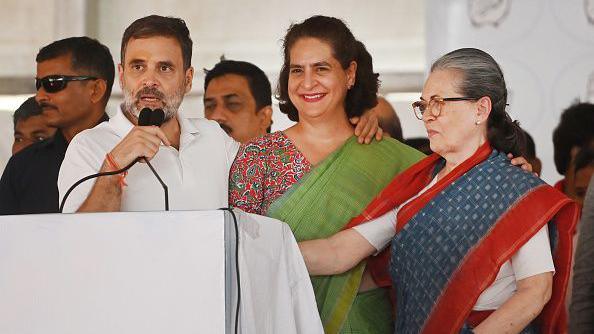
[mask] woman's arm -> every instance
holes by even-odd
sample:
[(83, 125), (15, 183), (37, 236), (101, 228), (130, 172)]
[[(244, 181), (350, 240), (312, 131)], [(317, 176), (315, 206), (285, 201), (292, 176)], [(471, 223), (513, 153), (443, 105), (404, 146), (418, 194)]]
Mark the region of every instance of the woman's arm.
[(376, 252), (376, 248), (369, 243), (360, 233), (353, 229), (348, 229), (339, 232), (328, 238), (304, 241), (299, 243), (299, 247), (303, 256), (307, 268), (310, 275), (332, 275), (344, 273), (355, 266), (361, 261)]
[(300, 248), (310, 275), (333, 275), (343, 273), (354, 267), (364, 259), (372, 255), (386, 247), (395, 234), (394, 228), (396, 217), (396, 210), (391, 210), (379, 217), (349, 229), (341, 231), (328, 238), (304, 241), (299, 243)]
[(378, 141), (383, 138), (383, 131), (379, 125), (379, 120), (374, 108), (366, 110), (360, 117), (354, 117), (350, 119), (351, 124), (355, 125), (355, 134), (358, 138), (358, 142), (361, 144), (369, 144), (374, 137)]
[(545, 225), (514, 254), (511, 259), (511, 264), (516, 281), (516, 292), (493, 313), (475, 329), (475, 333), (518, 333), (540, 314), (544, 306), (551, 297), (554, 266), (551, 251), (547, 225)]
[(552, 290), (552, 272), (548, 272), (539, 274), (517, 281), (517, 290), (511, 298), (474, 329), (474, 333), (519, 333), (539, 315), (543, 308), (550, 299)]

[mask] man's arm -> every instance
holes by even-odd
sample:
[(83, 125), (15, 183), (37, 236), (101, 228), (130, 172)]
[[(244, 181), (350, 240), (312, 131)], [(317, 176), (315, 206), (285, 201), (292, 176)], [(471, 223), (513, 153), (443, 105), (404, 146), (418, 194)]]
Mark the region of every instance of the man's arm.
[[(112, 159), (112, 164), (104, 158), (99, 172), (104, 172), (118, 170), (128, 165), (140, 157), (145, 157), (150, 160), (157, 152), (162, 141), (166, 145), (170, 145), (169, 141), (161, 129), (155, 126), (147, 126), (141, 127), (137, 126), (130, 131), (127, 136), (108, 153)], [(121, 207), (121, 203), (122, 187), (119, 175), (98, 177), (82, 203), (76, 210), (78, 212), (108, 212), (119, 211)]]
[[(77, 211), (78, 212), (109, 212), (120, 211), (121, 205), (122, 186), (120, 184), (120, 175), (112, 175), (110, 176), (103, 176), (97, 178), (89, 194)], [(105, 160), (99, 172), (108, 172), (116, 170), (109, 166), (110, 165)]]
[(2, 176), (0, 180), (0, 215), (7, 215), (16, 214), (18, 210), (18, 203), (12, 182), (13, 174), (14, 159), (12, 157), (7, 164), (3, 172)]

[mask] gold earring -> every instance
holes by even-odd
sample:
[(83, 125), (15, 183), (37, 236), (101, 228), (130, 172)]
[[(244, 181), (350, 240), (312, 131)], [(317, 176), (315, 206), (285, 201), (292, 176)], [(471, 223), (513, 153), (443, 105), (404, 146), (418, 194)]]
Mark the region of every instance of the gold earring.
[(482, 121), (478, 120), (475, 122), (475, 125), (479, 125), (481, 122)]

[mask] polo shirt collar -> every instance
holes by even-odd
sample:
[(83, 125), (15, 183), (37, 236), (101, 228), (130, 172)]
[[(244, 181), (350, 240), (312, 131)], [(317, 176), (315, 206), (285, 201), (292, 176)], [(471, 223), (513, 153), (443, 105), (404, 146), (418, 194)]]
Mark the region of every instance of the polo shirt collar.
[(117, 137), (123, 138), (131, 131), (134, 126), (128, 119), (122, 110), (121, 104), (117, 109), (117, 110), (114, 116), (110, 120), (110, 124), (116, 133)]
[[(118, 136), (121, 138), (125, 137), (132, 129), (135, 126), (130, 121), (125, 115), (120, 104), (116, 112), (116, 113), (110, 120), (111, 125)], [(188, 137), (188, 139), (193, 136), (199, 134), (198, 128), (190, 121), (186, 118), (182, 116), (181, 117), (178, 111), (178, 114), (177, 118), (180, 125), (180, 138)]]

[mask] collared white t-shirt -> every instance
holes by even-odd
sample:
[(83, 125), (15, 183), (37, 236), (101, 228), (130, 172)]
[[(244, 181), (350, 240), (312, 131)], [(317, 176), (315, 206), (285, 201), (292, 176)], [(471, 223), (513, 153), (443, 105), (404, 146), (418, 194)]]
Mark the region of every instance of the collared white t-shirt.
[[(152, 165), (168, 187), (170, 210), (187, 210), (216, 209), (228, 206), (228, 178), (229, 170), (240, 145), (225, 133), (216, 122), (203, 119), (188, 119), (178, 116), (181, 130), (179, 150), (162, 144), (157, 153), (150, 161)], [(81, 178), (98, 172), (104, 162), (106, 154), (112, 150), (132, 129), (133, 125), (118, 107), (117, 112), (108, 122), (104, 122), (93, 128), (83, 131), (73, 138), (68, 148), (59, 172), (58, 187), (61, 201), (68, 189)], [(128, 172), (126, 179), (127, 186), (123, 188), (121, 211), (144, 211), (165, 210), (164, 190), (147, 165), (143, 163), (137, 163)], [(76, 212), (87, 197), (95, 182), (94, 178), (81, 184), (68, 197), (63, 212)]]
[[(551, 252), (547, 225), (545, 225), (508, 260), (502, 265), (494, 282), (481, 293), (473, 309), (478, 311), (498, 309), (502, 305), (516, 292), (517, 288), (516, 282), (538, 274), (555, 271)], [(400, 208), (423, 193), (437, 183), (436, 176), (428, 185), (417, 194), (397, 208), (393, 209), (381, 216), (352, 228), (365, 238), (379, 252), (384, 249), (389, 242), (394, 237), (397, 214)]]

